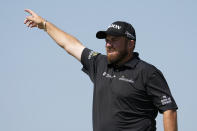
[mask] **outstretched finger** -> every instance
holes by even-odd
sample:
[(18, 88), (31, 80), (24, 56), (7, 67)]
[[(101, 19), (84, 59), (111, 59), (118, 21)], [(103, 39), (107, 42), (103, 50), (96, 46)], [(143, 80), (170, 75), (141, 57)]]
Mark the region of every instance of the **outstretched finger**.
[(36, 13), (29, 9), (25, 9), (26, 12), (34, 16), (36, 15)]

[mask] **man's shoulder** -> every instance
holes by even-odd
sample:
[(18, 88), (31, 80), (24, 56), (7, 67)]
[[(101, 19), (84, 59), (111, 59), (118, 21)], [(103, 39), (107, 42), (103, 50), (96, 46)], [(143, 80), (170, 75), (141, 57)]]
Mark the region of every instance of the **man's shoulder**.
[(99, 61), (107, 61), (107, 56), (101, 53), (99, 53), (98, 58)]
[(139, 70), (144, 74), (150, 75), (154, 73), (155, 72), (159, 71), (160, 72), (158, 68), (152, 64), (143, 60), (140, 59), (137, 65), (137, 69)]
[(89, 49), (88, 48), (88, 52), (87, 56), (89, 60), (93, 60), (97, 66), (102, 65), (103, 65), (103, 66), (107, 64), (107, 56), (99, 52)]
[(136, 66), (135, 70), (136, 72), (140, 77), (143, 81), (143, 83), (147, 83), (152, 76), (154, 76), (155, 73), (159, 71), (160, 72), (154, 65), (150, 63), (143, 60), (139, 59), (138, 64)]
[(98, 52), (88, 48), (85, 48), (82, 53), (82, 56), (87, 59), (90, 60), (96, 59), (97, 61), (101, 61), (106, 59), (106, 56), (101, 53)]
[(97, 65), (106, 66), (108, 64), (107, 60), (107, 56), (100, 53), (99, 53), (97, 57), (96, 63)]
[(156, 70), (157, 68), (152, 64), (146, 61), (140, 59), (138, 63), (138, 67), (139, 67), (145, 70)]

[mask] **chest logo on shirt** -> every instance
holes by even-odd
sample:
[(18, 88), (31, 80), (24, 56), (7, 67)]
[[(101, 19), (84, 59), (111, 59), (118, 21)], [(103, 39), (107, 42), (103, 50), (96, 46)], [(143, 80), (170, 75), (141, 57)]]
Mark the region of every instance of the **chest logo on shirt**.
[(123, 75), (119, 77), (115, 76), (117, 75), (112, 75), (105, 72), (103, 72), (103, 75), (104, 77), (112, 79), (112, 78), (116, 78), (121, 81), (130, 82), (128, 83), (133, 83), (135, 82), (131, 79), (127, 78)]
[(105, 72), (103, 72), (103, 76), (107, 78), (115, 78), (116, 76), (117, 75), (113, 75), (113, 76)]
[(120, 77), (119, 80), (125, 81), (130, 83), (134, 83), (135, 82), (131, 79), (126, 78), (124, 75)]

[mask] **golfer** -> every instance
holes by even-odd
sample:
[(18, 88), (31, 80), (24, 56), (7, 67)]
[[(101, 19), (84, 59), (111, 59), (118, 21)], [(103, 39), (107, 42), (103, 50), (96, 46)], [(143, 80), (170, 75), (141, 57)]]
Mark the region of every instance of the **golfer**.
[(99, 39), (105, 39), (106, 56), (85, 47), (81, 42), (74, 37), (61, 30), (32, 11), (26, 8), (26, 10), (31, 16), (27, 16), (24, 22), (28, 27), (37, 27), (46, 31), (55, 42), (71, 55), (81, 62), (83, 66), (82, 70), (89, 76), (94, 85), (93, 108), (93, 131), (156, 131), (156, 123), (155, 119), (158, 113), (159, 112), (163, 114), (164, 131), (177, 131), (177, 114), (176, 110), (178, 109), (174, 99), (171, 94), (170, 90), (166, 81), (160, 70), (159, 70), (154, 66), (140, 59), (139, 54), (134, 51), (136, 40), (136, 36), (135, 31), (131, 24), (121, 21), (113, 22), (106, 31), (98, 31), (95, 36)]

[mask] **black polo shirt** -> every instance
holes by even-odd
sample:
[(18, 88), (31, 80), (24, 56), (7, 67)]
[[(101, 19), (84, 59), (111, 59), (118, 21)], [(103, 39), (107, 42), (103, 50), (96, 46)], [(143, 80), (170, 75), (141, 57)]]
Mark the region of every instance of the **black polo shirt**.
[(85, 48), (83, 51), (81, 58), (81, 62), (83, 66), (82, 70), (89, 75), (90, 79), (94, 84), (93, 109), (93, 130), (96, 131), (156, 131), (156, 123), (155, 119), (157, 115), (158, 111), (162, 113), (167, 110), (171, 109), (176, 110), (177, 106), (171, 94), (170, 90), (164, 77), (160, 71), (155, 67), (143, 61), (138, 57), (138, 53), (134, 53), (134, 57), (129, 61), (122, 66), (118, 68), (108, 64), (107, 60), (107, 56), (100, 54), (89, 49)]

